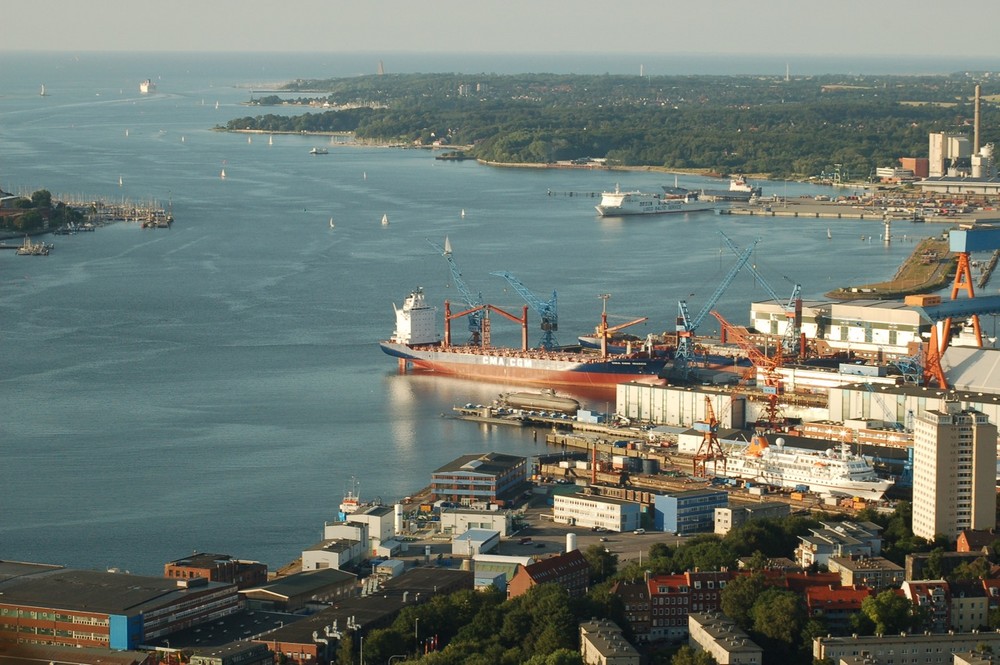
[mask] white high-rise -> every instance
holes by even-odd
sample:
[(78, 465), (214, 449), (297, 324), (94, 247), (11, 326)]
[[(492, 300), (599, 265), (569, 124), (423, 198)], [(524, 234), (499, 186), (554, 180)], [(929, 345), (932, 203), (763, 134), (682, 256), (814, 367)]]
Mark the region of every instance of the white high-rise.
[(914, 444), (913, 531), (915, 535), (929, 540), (943, 534), (952, 540), (964, 529), (989, 529), (995, 527), (996, 494), (997, 428), (984, 414), (971, 409), (962, 410), (957, 403), (947, 403), (945, 411), (928, 410), (914, 420)]

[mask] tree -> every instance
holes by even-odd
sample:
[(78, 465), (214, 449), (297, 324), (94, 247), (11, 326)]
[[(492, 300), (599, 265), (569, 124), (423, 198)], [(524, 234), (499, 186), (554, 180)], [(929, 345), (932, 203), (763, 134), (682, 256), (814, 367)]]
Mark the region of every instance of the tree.
[(677, 652), (671, 660), (671, 665), (718, 665), (716, 660), (710, 653), (700, 650), (696, 650), (687, 645), (683, 645)]
[(910, 600), (903, 596), (897, 595), (893, 590), (887, 590), (875, 596), (870, 596), (863, 601), (861, 611), (874, 625), (874, 633), (879, 634), (888, 634), (915, 630), (920, 627), (921, 619)]
[(800, 595), (790, 591), (773, 588), (762, 592), (751, 609), (752, 630), (756, 633), (789, 646), (796, 644), (802, 633), (806, 620), (806, 612)]
[(43, 189), (42, 190), (38, 190), (32, 193), (31, 200), (35, 207), (46, 208), (51, 207), (52, 201), (51, 193), (47, 190)]
[(757, 599), (766, 590), (766, 581), (762, 573), (755, 572), (748, 576), (738, 577), (728, 582), (725, 588), (720, 593), (720, 606), (724, 614), (730, 617), (744, 630), (748, 630), (752, 624), (751, 611)]
[(617, 570), (618, 556), (609, 552), (604, 546), (595, 544), (587, 548), (583, 553), (590, 567), (590, 579), (591, 583), (598, 583), (603, 581), (614, 575)]

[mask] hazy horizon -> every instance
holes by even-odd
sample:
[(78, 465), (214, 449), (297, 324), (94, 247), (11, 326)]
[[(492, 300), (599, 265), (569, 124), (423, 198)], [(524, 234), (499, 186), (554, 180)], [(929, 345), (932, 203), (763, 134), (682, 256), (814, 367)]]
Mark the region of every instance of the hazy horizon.
[(889, 57), (994, 59), (998, 56), (989, 37), (975, 34), (975, 26), (996, 25), (1000, 16), (1000, 5), (982, 0), (969, 0), (961, 5), (962, 13), (951, 24), (930, 18), (940, 3), (916, 1), (899, 10), (894, 3), (866, 3), (854, 0), (827, 5), (766, 0), (738, 4), (727, 0), (678, 1), (673, 3), (627, 0), (610, 5), (596, 0), (537, 2), (513, 0), (470, 3), (458, 0), (439, 0), (433, 4), (396, 0), (349, 5), (317, 0), (301, 0), (286, 6), (252, 0), (219, 0), (208, 3), (182, 0), (171, 2), (107, 0), (97, 3), (74, 0), (37, 0), (5, 8), (5, 36), (0, 51), (129, 52), (439, 53), (553, 54), (720, 55), (790, 58), (801, 56), (838, 58)]

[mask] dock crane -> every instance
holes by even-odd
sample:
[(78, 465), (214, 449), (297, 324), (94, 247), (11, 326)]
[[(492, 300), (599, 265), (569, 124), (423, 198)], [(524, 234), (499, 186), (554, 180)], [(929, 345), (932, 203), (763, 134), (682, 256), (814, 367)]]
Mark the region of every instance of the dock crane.
[(554, 290), (551, 299), (547, 301), (542, 301), (529, 290), (511, 273), (503, 271), (489, 273), (495, 276), (503, 277), (535, 312), (539, 315), (542, 334), (540, 345), (543, 349), (550, 350), (558, 346), (555, 335), (558, 328), (557, 295)]
[(716, 311), (712, 311), (712, 315), (718, 320), (726, 335), (732, 338), (748, 356), (752, 363), (751, 369), (743, 375), (734, 390), (734, 394), (740, 392), (748, 381), (755, 376), (763, 382), (761, 389), (767, 400), (766, 414), (769, 429), (774, 430), (779, 423), (777, 401), (784, 392), (783, 380), (781, 374), (776, 370), (783, 364), (782, 347), (777, 345), (775, 355), (770, 357), (761, 351), (740, 329), (729, 322), (720, 314)]
[[(782, 345), (785, 353), (794, 357), (804, 354), (805, 346), (801, 330), (802, 316), (801, 284), (794, 283), (792, 292), (787, 302), (783, 301), (758, 271), (752, 263), (747, 266), (751, 273), (760, 283), (767, 292), (773, 301), (781, 305), (786, 319), (786, 325)], [(719, 231), (726, 245), (735, 255), (739, 256), (739, 250), (729, 237)]]
[(472, 311), (467, 314), (468, 328), (470, 334), (469, 345), (474, 346), (481, 346), (483, 342), (483, 321), (485, 314), (481, 292), (474, 294), (466, 284), (458, 267), (454, 260), (449, 239), (446, 236), (444, 248), (427, 239), (428, 243), (445, 258), (449, 265), (452, 279), (468, 306)]
[(683, 378), (687, 377), (690, 363), (694, 355), (693, 342), (694, 332), (705, 317), (714, 307), (718, 300), (731, 283), (737, 274), (747, 262), (756, 245), (761, 240), (757, 237), (739, 256), (736, 262), (716, 289), (697, 316), (693, 320), (689, 316), (686, 300), (678, 301), (678, 312), (676, 328), (677, 338), (677, 347), (675, 352), (674, 367), (675, 371)]
[(711, 461), (715, 467), (714, 471), (718, 473), (718, 461), (722, 460), (722, 470), (720, 475), (725, 475), (726, 458), (718, 437), (719, 422), (715, 414), (710, 397), (705, 395), (705, 420), (693, 423), (693, 429), (701, 433), (703, 438), (693, 459), (693, 475), (698, 478), (707, 476), (706, 462)]
[(608, 356), (608, 344), (613, 334), (618, 331), (647, 321), (649, 317), (640, 317), (624, 323), (608, 327), (606, 301), (612, 296), (608, 292), (597, 295), (602, 301), (602, 313), (601, 322), (595, 329), (595, 334), (599, 339), (602, 356)]

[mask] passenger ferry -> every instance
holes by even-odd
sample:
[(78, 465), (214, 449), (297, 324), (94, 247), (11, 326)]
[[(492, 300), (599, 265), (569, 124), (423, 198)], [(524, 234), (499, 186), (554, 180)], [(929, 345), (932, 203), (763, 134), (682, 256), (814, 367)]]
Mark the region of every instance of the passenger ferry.
[(616, 185), (614, 192), (603, 192), (601, 203), (595, 207), (601, 217), (614, 216), (698, 212), (715, 210), (715, 204), (699, 200), (697, 193), (689, 192), (684, 195), (673, 196), (665, 194), (644, 193), (639, 191), (623, 191)]

